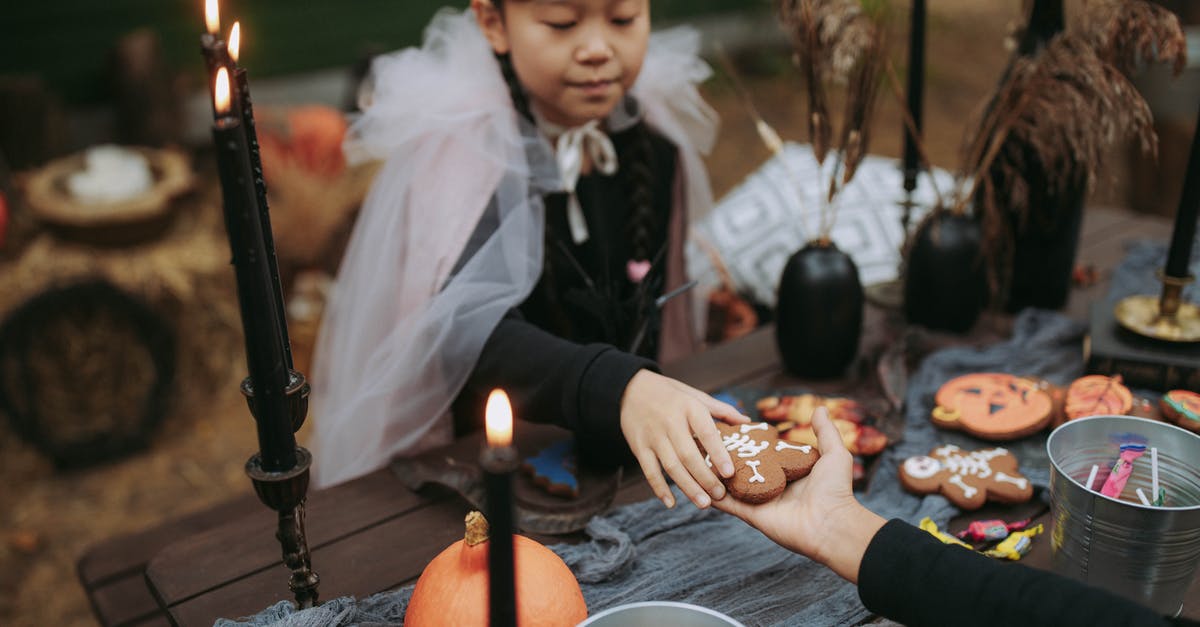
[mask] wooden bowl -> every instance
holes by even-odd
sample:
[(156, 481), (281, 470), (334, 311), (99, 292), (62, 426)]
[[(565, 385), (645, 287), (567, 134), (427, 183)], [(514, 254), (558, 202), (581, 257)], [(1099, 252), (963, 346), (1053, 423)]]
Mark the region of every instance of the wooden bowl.
[(111, 202), (87, 202), (72, 196), (67, 185), (70, 176), (84, 169), (86, 155), (80, 152), (50, 162), (30, 175), (25, 184), (25, 196), (32, 213), (43, 224), (65, 238), (96, 245), (119, 246), (133, 244), (157, 237), (169, 226), (174, 215), (172, 200), (193, 188), (194, 178), (187, 156), (177, 149), (158, 149), (143, 147), (130, 147), (147, 159), (154, 182), (147, 191), (132, 198)]

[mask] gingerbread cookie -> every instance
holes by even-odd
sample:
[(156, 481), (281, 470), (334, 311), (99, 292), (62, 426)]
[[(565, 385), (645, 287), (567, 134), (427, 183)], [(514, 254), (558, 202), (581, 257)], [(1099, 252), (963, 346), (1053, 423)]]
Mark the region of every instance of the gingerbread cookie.
[(1046, 427), (1050, 422), (1053, 402), (1051, 396), (1034, 380), (1001, 373), (976, 373), (958, 377), (943, 384), (935, 396), (936, 405), (931, 414), (932, 423), (942, 428), (959, 429), (983, 439), (1001, 441), (1016, 439), (1036, 432)]
[[(721, 434), (724, 445), (729, 452), (734, 465), (734, 476), (721, 479), (731, 496), (742, 501), (755, 504), (767, 502), (779, 496), (789, 482), (806, 476), (819, 458), (819, 453), (814, 446), (793, 444), (779, 439), (775, 430), (767, 423), (755, 423), (732, 425), (718, 422), (716, 425)], [(706, 454), (705, 460), (711, 467), (711, 461)]]
[(1169, 421), (1183, 428), (1196, 432), (1200, 432), (1200, 394), (1185, 390), (1175, 390), (1167, 392), (1162, 398), (1160, 404), (1164, 417)]
[(1071, 383), (1066, 393), (1064, 412), (1068, 420), (1097, 415), (1128, 415), (1133, 405), (1133, 396), (1129, 389), (1122, 384), (1120, 376), (1089, 375), (1080, 378)]
[(929, 455), (910, 457), (901, 464), (899, 475), (904, 489), (917, 494), (940, 493), (961, 509), (972, 510), (978, 509), (988, 500), (1004, 503), (1016, 503), (1028, 501), (1033, 496), (1033, 485), (1018, 470), (1018, 463), (1015, 457), (1005, 449), (999, 447), (966, 452), (953, 444), (934, 448)]
[(833, 423), (837, 427), (848, 450), (855, 455), (874, 455), (882, 451), (889, 443), (886, 435), (869, 425), (864, 424), (866, 413), (860, 404), (850, 398), (828, 397), (811, 394), (785, 396), (769, 396), (758, 400), (756, 406), (761, 417), (770, 422), (775, 423), (781, 437), (793, 443), (816, 445), (817, 439), (811, 425), (812, 414), (817, 407), (826, 407)]
[(579, 496), (579, 484), (576, 474), (576, 458), (573, 438), (557, 442), (539, 452), (536, 456), (525, 458), (522, 463), (522, 469), (531, 476), (535, 484), (554, 495), (573, 498)]

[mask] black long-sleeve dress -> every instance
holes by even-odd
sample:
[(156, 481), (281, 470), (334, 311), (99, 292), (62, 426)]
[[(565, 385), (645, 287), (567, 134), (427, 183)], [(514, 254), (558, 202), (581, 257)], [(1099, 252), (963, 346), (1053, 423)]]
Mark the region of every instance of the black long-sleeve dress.
[[(575, 189), (587, 223), (590, 238), (581, 244), (573, 243), (566, 218), (567, 196), (563, 193), (546, 194), (546, 235), (543, 273), (529, 298), (501, 320), (485, 344), (474, 370), (453, 405), (457, 433), (481, 426), (487, 393), (498, 387), (506, 390), (516, 415), (529, 421), (557, 424), (574, 431), (583, 457), (628, 462), (630, 455), (619, 424), (621, 398), (630, 379), (642, 368), (655, 371), (660, 317), (652, 301), (663, 293), (668, 226), (676, 164), (676, 149), (668, 140), (649, 130), (653, 217), (651, 256), (655, 264), (640, 284), (628, 279), (625, 267), (633, 252), (628, 229), (631, 211), (631, 168), (623, 165), (613, 177), (593, 172), (581, 177)], [(610, 134), (619, 154), (628, 154), (627, 142), (637, 141), (634, 130)], [(476, 235), (485, 237), (489, 226), (481, 222)], [(470, 253), (478, 237), (473, 237), (464, 256)], [(639, 334), (643, 340), (631, 346)]]

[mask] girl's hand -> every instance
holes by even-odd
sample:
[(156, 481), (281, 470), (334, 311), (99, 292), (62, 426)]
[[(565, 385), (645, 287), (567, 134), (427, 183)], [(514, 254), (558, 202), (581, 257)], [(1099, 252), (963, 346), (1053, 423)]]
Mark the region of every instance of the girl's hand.
[[(734, 474), (732, 461), (713, 422), (714, 417), (732, 424), (750, 422), (748, 418), (731, 406), (687, 385), (643, 368), (630, 380), (622, 397), (620, 423), (624, 435), (654, 493), (668, 507), (674, 507), (674, 498), (663, 476), (663, 469), (697, 507), (704, 508), (725, 496), (725, 488), (712, 469), (718, 470), (725, 478)], [(708, 467), (696, 443), (697, 438), (709, 453), (713, 468)]]
[(804, 555), (824, 564), (849, 581), (856, 583), (861, 560), (871, 539), (884, 523), (883, 519), (858, 503), (852, 492), (852, 457), (843, 442), (840, 433), (829, 418), (827, 410), (822, 407), (814, 411), (813, 422), (821, 455), (812, 471), (807, 477), (789, 484), (783, 495), (772, 501), (758, 505), (747, 504), (730, 497), (713, 503), (716, 508), (739, 517), (785, 548)]

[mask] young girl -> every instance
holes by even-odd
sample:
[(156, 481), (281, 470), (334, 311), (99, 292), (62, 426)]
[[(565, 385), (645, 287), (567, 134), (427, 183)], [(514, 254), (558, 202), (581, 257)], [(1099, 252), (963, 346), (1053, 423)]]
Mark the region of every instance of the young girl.
[[(351, 158), (385, 159), (356, 224), (322, 328), (314, 366), (315, 482), (331, 485), (382, 467), (394, 455), (420, 452), (481, 423), (486, 393), (497, 386), (509, 392), (516, 417), (570, 427), (585, 457), (605, 453), (613, 463), (631, 451), (660, 500), (673, 506), (663, 470), (699, 507), (725, 495), (714, 470), (728, 477), (733, 469), (711, 417), (738, 423), (749, 419), (702, 392), (658, 374), (654, 360), (686, 355), (694, 343), (688, 297), (665, 298), (684, 284), (683, 249), (686, 216), (711, 199), (699, 153), (713, 141), (715, 117), (694, 88), (709, 70), (695, 55), (698, 40), (692, 32), (650, 37), (648, 0), (471, 0), (471, 13), (442, 12), (427, 27), (425, 46), (379, 59), (346, 147)], [(700, 453), (696, 439), (711, 453), (711, 467)]]

